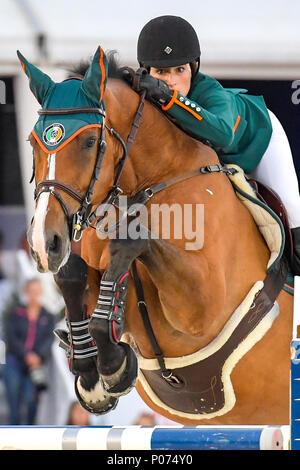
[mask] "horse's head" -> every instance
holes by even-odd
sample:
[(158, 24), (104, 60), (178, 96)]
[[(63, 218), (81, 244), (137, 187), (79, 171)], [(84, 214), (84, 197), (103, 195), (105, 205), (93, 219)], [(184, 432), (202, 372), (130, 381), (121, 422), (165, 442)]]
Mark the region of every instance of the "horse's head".
[(33, 148), (34, 168), (36, 184), (36, 207), (34, 216), (27, 235), (33, 256), (40, 272), (50, 271), (56, 273), (67, 260), (70, 252), (71, 232), (75, 213), (77, 230), (82, 216), (86, 216), (94, 201), (100, 165), (101, 167), (101, 194), (106, 195), (112, 183), (114, 160), (106, 155), (102, 163), (106, 144), (104, 137), (104, 109), (103, 98), (107, 77), (107, 61), (102, 49), (98, 47), (92, 62), (83, 79), (69, 79), (57, 84), (47, 75), (31, 64), (18, 52), (23, 69), (29, 79), (29, 87), (43, 108), (39, 111), (40, 116), (30, 136), (30, 141)]

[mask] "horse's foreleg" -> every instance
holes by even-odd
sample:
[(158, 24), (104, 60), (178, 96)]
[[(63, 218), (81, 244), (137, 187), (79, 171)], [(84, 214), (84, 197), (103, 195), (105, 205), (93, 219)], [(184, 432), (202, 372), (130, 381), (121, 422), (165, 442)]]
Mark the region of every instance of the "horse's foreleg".
[(63, 266), (55, 277), (55, 280), (63, 295), (66, 305), (66, 320), (69, 332), (59, 330), (55, 331), (67, 351), (69, 362), (69, 367), (72, 373), (76, 376), (75, 383), (75, 390), (81, 405), (91, 412), (102, 414), (112, 410), (117, 405), (117, 399), (111, 396), (103, 389), (102, 381), (97, 369), (97, 356), (98, 352), (94, 342), (88, 331), (89, 315), (93, 308), (97, 300), (100, 276), (98, 271), (89, 268), (83, 259), (79, 256), (75, 254), (71, 254), (67, 264)]
[(97, 345), (99, 351), (98, 370), (102, 377), (105, 389), (112, 395), (117, 396), (126, 394), (133, 388), (136, 382), (138, 370), (137, 359), (135, 353), (129, 345), (120, 341), (124, 327), (124, 322), (125, 302), (128, 286), (129, 269), (132, 261), (138, 257), (147, 247), (147, 240), (132, 240), (128, 239), (124, 240), (117, 240), (110, 240), (110, 263), (108, 268), (102, 276), (98, 301), (90, 321), (89, 330)]

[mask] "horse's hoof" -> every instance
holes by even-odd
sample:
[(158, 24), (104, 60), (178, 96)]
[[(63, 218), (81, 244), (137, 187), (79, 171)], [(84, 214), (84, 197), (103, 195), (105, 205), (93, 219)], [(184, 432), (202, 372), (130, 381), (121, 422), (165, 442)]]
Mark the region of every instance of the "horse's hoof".
[(138, 373), (138, 363), (136, 355), (131, 347), (126, 343), (120, 341), (119, 345), (125, 349), (126, 357), (127, 361), (125, 370), (121, 376), (120, 381), (116, 384), (111, 387), (106, 383), (102, 375), (103, 383), (103, 387), (111, 396), (116, 397), (127, 394), (134, 388), (137, 381)]
[(77, 387), (77, 383), (79, 379), (79, 375), (75, 379), (75, 393), (78, 400), (80, 404), (84, 409), (93, 414), (98, 415), (102, 415), (107, 413), (115, 409), (119, 401), (117, 397), (111, 396), (108, 394), (106, 399), (102, 401), (99, 400), (98, 402), (94, 404), (85, 402), (80, 395)]

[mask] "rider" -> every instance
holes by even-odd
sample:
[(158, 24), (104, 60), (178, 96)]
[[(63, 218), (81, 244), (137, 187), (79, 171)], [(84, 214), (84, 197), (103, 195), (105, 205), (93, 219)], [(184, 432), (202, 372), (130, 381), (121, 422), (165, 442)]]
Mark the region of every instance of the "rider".
[(287, 210), (294, 243), (294, 256), (292, 268), (295, 275), (300, 275), (300, 200), (297, 177), (295, 172), (292, 155), (287, 137), (277, 117), (268, 109), (262, 96), (250, 96), (245, 89), (224, 89), (216, 79), (199, 72), (201, 52), (197, 35), (192, 26), (185, 20), (176, 16), (160, 16), (149, 21), (143, 28), (138, 38), (137, 53), (139, 64), (147, 69), (149, 74), (142, 75), (140, 82), (140, 90), (146, 90), (146, 97), (152, 102), (157, 105), (182, 128), (193, 137), (207, 140), (217, 153), (222, 162), (237, 164), (247, 173), (274, 189), (279, 195)]

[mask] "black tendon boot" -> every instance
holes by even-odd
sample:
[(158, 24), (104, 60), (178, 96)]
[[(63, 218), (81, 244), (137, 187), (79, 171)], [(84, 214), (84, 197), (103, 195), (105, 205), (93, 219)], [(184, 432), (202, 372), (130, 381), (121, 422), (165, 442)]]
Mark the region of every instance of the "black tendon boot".
[(128, 286), (128, 272), (122, 273), (113, 281), (106, 270), (101, 279), (100, 290), (97, 305), (90, 320), (89, 331), (97, 344), (100, 351), (100, 362), (98, 358), (98, 371), (103, 380), (104, 389), (112, 396), (119, 396), (128, 393), (136, 384), (138, 373), (138, 364), (136, 355), (132, 348), (126, 343), (121, 341), (121, 337), (123, 333), (125, 317), (125, 302)]
[(293, 251), (292, 270), (294, 275), (300, 275), (300, 227), (296, 227), (291, 229), (293, 241)]

